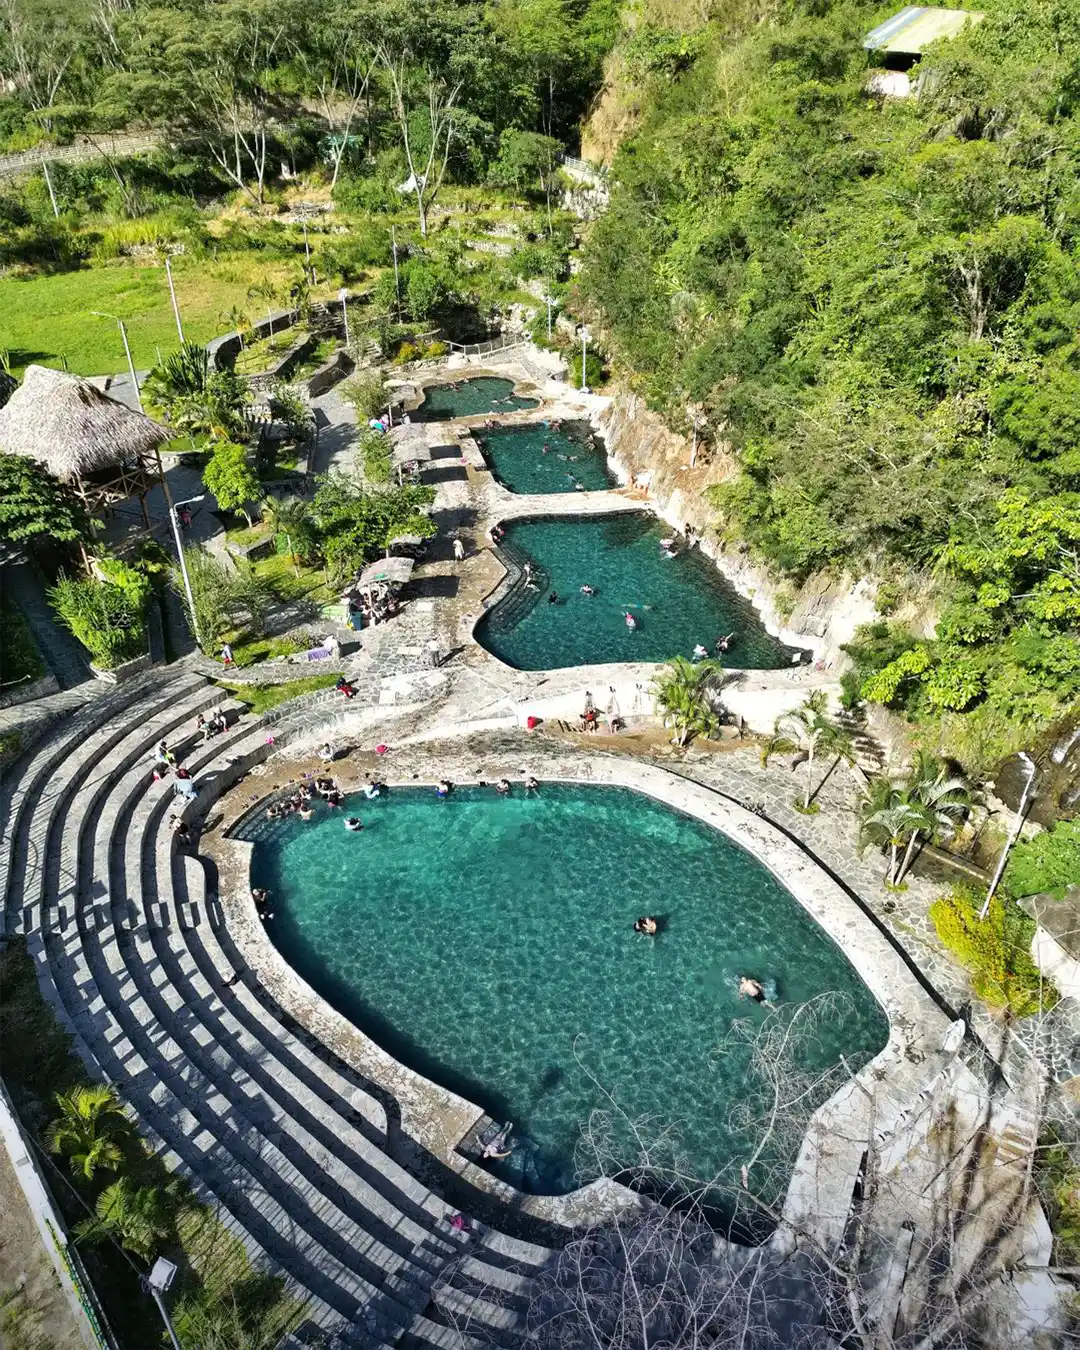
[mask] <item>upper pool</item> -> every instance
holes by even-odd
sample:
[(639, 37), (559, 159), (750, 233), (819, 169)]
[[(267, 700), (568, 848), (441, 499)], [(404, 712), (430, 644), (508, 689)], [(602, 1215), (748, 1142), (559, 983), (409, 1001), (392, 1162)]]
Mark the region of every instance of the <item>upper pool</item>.
[[(724, 834), (636, 792), (617, 788), (545, 783), (528, 799), (517, 784), (507, 800), (490, 788), (459, 788), (444, 802), (429, 788), (394, 789), (374, 802), (352, 799), (344, 813), (319, 809), (314, 821), (254, 819), (239, 833), (255, 842), (252, 881), (273, 891), (275, 916), (267, 931), (287, 961), (330, 1003), (404, 1063), (485, 1108), (496, 1119), (513, 1121), (518, 1143), (500, 1173), (523, 1190), (560, 1194), (591, 1178), (574, 1165), (581, 1128), (609, 1091), (628, 1120), (674, 1128), (689, 1175), (708, 1180), (738, 1168), (752, 1144), (728, 1116), (734, 1101), (753, 1087), (748, 1051), (718, 1052), (732, 1021), (765, 1014), (737, 996), (738, 977), (747, 972), (765, 981), (780, 1005), (789, 1009), (826, 990), (843, 997), (845, 1013), (822, 1026), (796, 1053), (800, 1070), (817, 1072), (840, 1061), (860, 1064), (885, 1044), (888, 1023), (843, 954), (767, 869)], [(616, 1120), (612, 1139), (622, 1161), (635, 1161), (629, 1128)], [(660, 936), (641, 938), (631, 927), (641, 913), (660, 916)], [(792, 1164), (787, 1155), (770, 1159), (780, 1195)], [(365, 823), (360, 835), (343, 829), (343, 817), (355, 811)]]
[(545, 421), (497, 427), (492, 429), (476, 428), (474, 434), (496, 478), (512, 492), (524, 494), (551, 494), (578, 490), (595, 491), (614, 486), (615, 478), (607, 469), (605, 451), (586, 422), (564, 421), (557, 427)]
[[(661, 546), (668, 528), (644, 512), (616, 516), (541, 518), (509, 522), (506, 539), (512, 559), (532, 561), (538, 589), (526, 590), (520, 581), (477, 625), (476, 638), (503, 661), (522, 670), (539, 670), (598, 663), (636, 661), (661, 662), (679, 654), (690, 658), (699, 642), (713, 654), (717, 637), (735, 633), (724, 663), (737, 668), (777, 668), (791, 665), (794, 652), (767, 633), (749, 601), (740, 596), (698, 549), (685, 550), (669, 558)], [(638, 625), (631, 631), (624, 620), (629, 611)], [(581, 594), (583, 583), (594, 587), (596, 595)], [(547, 601), (554, 589), (559, 602)]]
[(449, 383), (427, 386), (423, 402), (411, 415), (416, 421), (434, 421), (490, 413), (503, 413), (523, 408), (530, 409), (538, 406), (538, 400), (516, 395), (513, 381), (495, 377), (479, 377)]

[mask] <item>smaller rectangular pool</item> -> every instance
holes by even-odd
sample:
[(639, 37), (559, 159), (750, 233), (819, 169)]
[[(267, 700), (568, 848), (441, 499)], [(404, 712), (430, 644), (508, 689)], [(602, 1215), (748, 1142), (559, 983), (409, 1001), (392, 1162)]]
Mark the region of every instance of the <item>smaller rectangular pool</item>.
[(414, 421), (429, 422), (490, 413), (503, 413), (523, 408), (530, 409), (538, 406), (538, 399), (515, 395), (513, 380), (494, 377), (479, 377), (430, 386), (426, 388), (423, 402), (411, 415)]
[(553, 424), (546, 420), (541, 422), (475, 429), (473, 433), (495, 477), (510, 491), (523, 494), (552, 494), (573, 491), (598, 491), (614, 486), (616, 479), (607, 469), (604, 447), (585, 421), (566, 421)]

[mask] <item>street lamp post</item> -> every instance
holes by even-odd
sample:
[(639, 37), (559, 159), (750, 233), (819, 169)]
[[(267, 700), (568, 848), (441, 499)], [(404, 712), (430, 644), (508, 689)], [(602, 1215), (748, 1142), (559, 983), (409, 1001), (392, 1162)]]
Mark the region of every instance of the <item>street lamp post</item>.
[(338, 293), (338, 297), (342, 307), (344, 326), (344, 332), (346, 348), (349, 346), (349, 327), (346, 301), (348, 293), (346, 287), (341, 287)]
[(993, 897), (1002, 877), (1010, 851), (1018, 839), (1024, 823), (1028, 801), (1035, 780), (1037, 769), (1035, 761), (1025, 752), (1020, 751), (1018, 757), (1026, 762), (1028, 769), (1027, 779), (1018, 805), (1015, 825), (1003, 848), (983, 905), (979, 915), (981, 921), (985, 919)]
[(554, 303), (554, 298), (546, 294), (544, 298), (547, 309), (547, 338), (550, 343), (552, 337), (552, 307)]
[(586, 363), (588, 334), (585, 325), (581, 326), (581, 341), (582, 345), (581, 360), (581, 391), (585, 393), (589, 392), (586, 381)]
[(113, 320), (118, 325), (124, 346), (131, 381), (134, 391), (139, 412), (144, 412), (141, 395), (126, 331), (125, 323), (116, 316), (107, 312), (91, 311), (93, 315)]
[[(173, 532), (177, 555), (189, 611), (192, 633), (198, 646), (202, 646), (193, 592), (186, 563), (185, 552), (181, 535), (178, 516), (158, 453), (158, 466), (169, 517)], [(205, 493), (185, 500), (192, 503), (204, 500)]]
[(165, 257), (165, 264), (173, 311), (181, 346), (185, 346), (185, 339), (180, 316), (171, 269), (171, 263), (168, 253)]
[(141, 1278), (144, 1286), (151, 1293), (161, 1315), (174, 1350), (183, 1350), (174, 1329), (162, 1295), (170, 1288), (177, 1271), (176, 1265), (164, 1258), (158, 1257), (149, 1275)]

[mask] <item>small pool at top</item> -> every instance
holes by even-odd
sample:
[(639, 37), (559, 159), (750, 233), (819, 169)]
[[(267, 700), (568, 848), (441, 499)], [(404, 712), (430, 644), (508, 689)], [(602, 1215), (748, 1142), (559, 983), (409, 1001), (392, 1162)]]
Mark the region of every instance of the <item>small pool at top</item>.
[(497, 479), (510, 491), (523, 494), (551, 494), (578, 490), (595, 491), (612, 487), (616, 480), (607, 468), (604, 449), (586, 422), (564, 421), (556, 427), (548, 421), (490, 428), (475, 428), (473, 433)]
[(504, 413), (519, 409), (530, 409), (538, 406), (538, 400), (514, 394), (514, 381), (495, 377), (480, 377), (444, 384), (431, 385), (426, 388), (423, 401), (410, 417), (417, 421), (435, 421), (488, 413)]
[[(536, 518), (508, 523), (506, 541), (511, 561), (531, 560), (538, 589), (528, 590), (519, 583), (477, 624), (476, 637), (492, 653), (517, 669), (540, 670), (598, 663), (638, 661), (662, 662), (678, 654), (690, 658), (699, 642), (713, 656), (716, 638), (734, 633), (729, 652), (717, 659), (732, 667), (762, 669), (790, 666), (795, 653), (766, 631), (749, 601), (739, 595), (698, 548), (683, 550), (668, 558), (660, 543), (671, 530), (648, 513), (629, 513), (617, 516)], [(627, 611), (635, 617), (636, 629), (626, 627)], [(580, 593), (583, 583), (595, 588), (594, 596)], [(559, 599), (549, 604), (552, 590)]]
[[(708, 1181), (738, 1168), (753, 1143), (728, 1116), (734, 1101), (755, 1087), (746, 1046), (719, 1052), (734, 1019), (762, 1020), (765, 1011), (738, 998), (738, 977), (747, 972), (763, 980), (783, 1012), (826, 990), (843, 999), (843, 1014), (824, 1023), (796, 1055), (800, 1070), (817, 1072), (845, 1058), (860, 1065), (888, 1039), (886, 1018), (843, 954), (763, 865), (721, 832), (639, 793), (612, 787), (544, 783), (528, 798), (517, 783), (506, 800), (489, 787), (458, 788), (443, 802), (430, 787), (394, 788), (376, 801), (352, 798), (343, 812), (319, 807), (314, 820), (251, 818), (237, 833), (254, 841), (252, 883), (272, 890), (274, 915), (266, 930), (287, 961), (329, 1002), (402, 1062), (483, 1107), (496, 1121), (513, 1121), (515, 1148), (498, 1170), (505, 1179), (532, 1193), (561, 1194), (592, 1178), (577, 1152), (581, 1128), (610, 1092), (628, 1120), (672, 1128), (689, 1175)], [(622, 1162), (635, 1162), (629, 1127), (616, 1115), (611, 1140)], [(642, 913), (660, 916), (661, 932), (655, 939), (638, 936), (631, 925)], [(793, 1159), (772, 1158), (781, 1195)], [(365, 822), (362, 834), (345, 831), (342, 818), (354, 812)]]

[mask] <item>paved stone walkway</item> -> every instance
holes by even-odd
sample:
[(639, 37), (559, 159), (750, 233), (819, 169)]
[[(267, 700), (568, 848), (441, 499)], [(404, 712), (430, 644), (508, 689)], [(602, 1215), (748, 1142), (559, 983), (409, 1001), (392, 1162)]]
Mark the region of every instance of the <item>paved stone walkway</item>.
[(71, 633), (57, 621), (46, 599), (40, 580), (28, 563), (11, 563), (4, 566), (3, 582), (8, 598), (24, 615), (38, 645), (48, 670), (55, 675), (62, 691), (73, 689), (91, 678), (84, 650)]

